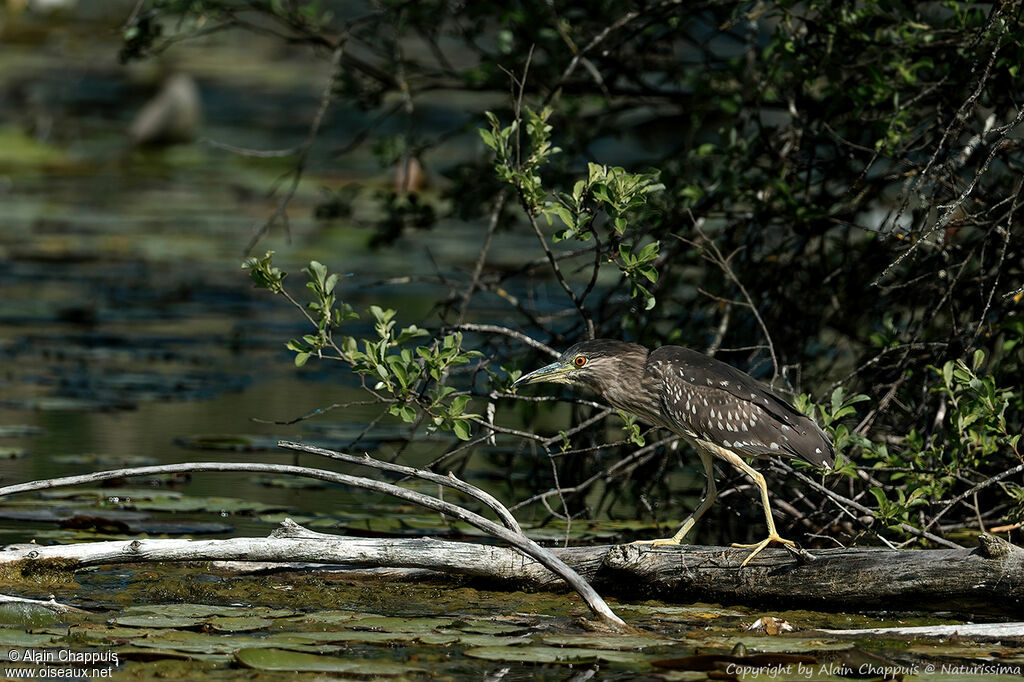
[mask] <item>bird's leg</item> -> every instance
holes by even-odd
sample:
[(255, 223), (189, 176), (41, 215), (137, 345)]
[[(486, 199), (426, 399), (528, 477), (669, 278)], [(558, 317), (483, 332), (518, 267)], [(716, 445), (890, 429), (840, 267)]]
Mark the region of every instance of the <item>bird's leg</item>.
[(765, 513), (768, 530), (768, 537), (760, 542), (752, 544), (745, 544), (733, 543), (732, 546), (738, 548), (752, 548), (753, 550), (742, 563), (741, 567), (745, 566), (760, 552), (771, 543), (774, 542), (795, 547), (796, 542), (782, 538), (777, 532), (771, 512), (766, 482), (762, 474), (751, 467), (740, 457), (734, 453), (728, 452), (728, 456), (721, 452), (721, 456), (738, 468), (751, 478), (760, 490), (762, 503)]
[(678, 545), (717, 498), (717, 491), (713, 475), (713, 464), (711, 455), (702, 448), (697, 449), (706, 478), (706, 483), (704, 496), (697, 508), (682, 524), (678, 531), (670, 538), (640, 541), (636, 541), (631, 544), (649, 544), (655, 547), (666, 545)]

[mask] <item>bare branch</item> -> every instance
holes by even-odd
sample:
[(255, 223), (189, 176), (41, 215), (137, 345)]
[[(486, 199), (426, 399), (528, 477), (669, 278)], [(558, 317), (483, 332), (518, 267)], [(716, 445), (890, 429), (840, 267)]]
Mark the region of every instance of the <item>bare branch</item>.
[(119, 469), (65, 477), (41, 480), (7, 486), (0, 488), (0, 497), (25, 492), (90, 483), (118, 478), (177, 473), (188, 471), (205, 472), (255, 472), (287, 474), (317, 479), (383, 493), (452, 516), (508, 543), (563, 578), (587, 603), (595, 614), (611, 625), (622, 627), (626, 624), (614, 613), (588, 583), (561, 560), (525, 536), (512, 531), (468, 510), (432, 497), (391, 484), (329, 471), (295, 466), (254, 463), (186, 462), (173, 464)]

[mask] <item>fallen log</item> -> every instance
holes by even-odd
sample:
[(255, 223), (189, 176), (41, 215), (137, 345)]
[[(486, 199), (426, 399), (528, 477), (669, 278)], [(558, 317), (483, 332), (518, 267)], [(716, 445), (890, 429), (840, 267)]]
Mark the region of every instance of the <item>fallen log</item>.
[[(788, 608), (807, 607), (822, 610), (950, 610), (979, 613), (1019, 613), (1024, 601), (1024, 550), (992, 535), (983, 534), (977, 549), (895, 550), (870, 548), (810, 550), (797, 555), (779, 547), (766, 549), (748, 566), (739, 568), (747, 553), (740, 549), (688, 545), (653, 548), (648, 545), (619, 545), (552, 549), (553, 553), (604, 594), (625, 597), (643, 597), (675, 602), (708, 602), (761, 604)], [(171, 561), (273, 562), (294, 571), (296, 562), (337, 567), (419, 569), (411, 576), (464, 576), (507, 588), (562, 589), (565, 583), (538, 562), (506, 547), (426, 538), (406, 539), (357, 538), (316, 533), (287, 520), (268, 537), (215, 540), (145, 539), (47, 546), (23, 545), (0, 551), (0, 565), (51, 560), (69, 569), (102, 564)]]
[(952, 610), (962, 612), (1019, 614), (1024, 603), (1024, 550), (992, 535), (981, 534), (977, 549), (896, 550), (879, 548), (809, 550), (807, 558), (796, 559), (787, 549), (765, 549), (752, 564), (739, 569), (745, 550), (712, 547), (656, 548), (630, 545), (615, 547), (608, 552), (597, 576), (582, 575), (605, 594), (623, 594), (609, 588), (620, 583), (634, 593), (645, 594), (672, 601), (703, 601), (759, 603), (791, 607), (798, 606), (829, 610)]

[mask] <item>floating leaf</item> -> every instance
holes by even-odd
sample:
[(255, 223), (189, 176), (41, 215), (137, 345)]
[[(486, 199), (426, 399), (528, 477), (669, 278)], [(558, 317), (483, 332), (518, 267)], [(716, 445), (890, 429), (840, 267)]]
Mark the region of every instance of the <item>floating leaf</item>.
[(455, 620), (440, 618), (409, 618), (382, 616), (372, 616), (355, 620), (350, 623), (350, 627), (380, 630), (385, 630), (391, 632), (412, 632), (416, 633), (431, 632), (437, 629), (451, 627)]
[(326, 626), (334, 626), (340, 623), (346, 623), (355, 619), (360, 618), (381, 617), (377, 614), (371, 614), (362, 612), (343, 610), (328, 610), (294, 616), (286, 619), (289, 622), (298, 622)]
[(498, 661), (512, 661), (528, 663), (546, 663), (569, 664), (590, 663), (598, 661), (639, 665), (647, 662), (643, 654), (628, 652), (578, 648), (569, 648), (536, 645), (532, 646), (501, 647), (497, 646), (478, 647), (466, 650), (463, 655), (473, 658)]
[[(521, 636), (503, 636), (483, 634), (462, 634), (459, 638), (459, 643), (465, 645), (475, 647), (486, 647), (490, 646), (503, 647), (526, 645), (533, 644), (532, 638)], [(421, 636), (420, 641), (426, 642), (428, 636)]]
[(286, 609), (276, 609), (260, 606), (243, 606), (195, 604), (181, 603), (183, 604), (156, 604), (131, 606), (124, 609), (124, 614), (155, 614), (188, 618), (231, 617), (255, 617), (277, 619), (295, 615), (295, 611)]
[(135, 640), (133, 644), (140, 647), (196, 653), (221, 654), (232, 654), (241, 649), (251, 647), (281, 647), (304, 646), (309, 644), (309, 640), (304, 640), (294, 636), (290, 633), (278, 633), (271, 636), (264, 636), (209, 634), (200, 632), (176, 630), (157, 631), (143, 639)]
[(111, 622), (124, 627), (143, 628), (191, 628), (200, 626), (203, 622), (199, 619), (179, 616), (152, 614), (145, 614), (141, 615), (116, 616)]
[(242, 649), (236, 653), (235, 658), (239, 663), (247, 667), (268, 671), (351, 673), (363, 676), (394, 676), (427, 671), (402, 664), (369, 660), (357, 660), (289, 651), (280, 649), (262, 647)]
[(0, 628), (0, 646), (6, 647), (10, 646), (31, 648), (46, 645), (54, 641), (58, 636), (53, 634), (37, 633), (30, 633), (23, 630), (8, 628)]
[(123, 455), (88, 453), (77, 454), (55, 455), (48, 458), (54, 462), (64, 464), (70, 464), (91, 465), (95, 467), (128, 467), (153, 465), (159, 462), (158, 458), (140, 455)]
[(513, 633), (521, 633), (529, 630), (533, 624), (523, 624), (507, 623), (479, 620), (472, 620), (464, 624), (459, 625), (458, 629), (464, 632), (491, 635), (505, 635)]
[(624, 650), (642, 649), (650, 647), (660, 647), (680, 644), (674, 640), (649, 636), (595, 634), (562, 634), (548, 635), (541, 638), (544, 644), (559, 646), (582, 647), (603, 649)]
[(246, 632), (258, 630), (266, 628), (273, 624), (273, 620), (252, 616), (228, 616), (226, 617), (216, 617), (212, 618), (207, 621), (208, 626), (213, 630), (217, 632)]
[(337, 631), (305, 632), (295, 632), (289, 634), (298, 641), (325, 643), (378, 643), (385, 644), (390, 643), (413, 642), (423, 635), (419, 633), (411, 632), (398, 632), (367, 630), (339, 630)]

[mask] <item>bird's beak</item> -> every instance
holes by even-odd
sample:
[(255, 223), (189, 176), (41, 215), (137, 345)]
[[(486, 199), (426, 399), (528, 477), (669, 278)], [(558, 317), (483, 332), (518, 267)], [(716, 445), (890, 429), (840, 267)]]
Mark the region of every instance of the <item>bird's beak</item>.
[(566, 365), (559, 362), (554, 362), (522, 376), (513, 383), (513, 388), (528, 384), (542, 382), (561, 383), (565, 383), (567, 374), (574, 369), (571, 365)]

